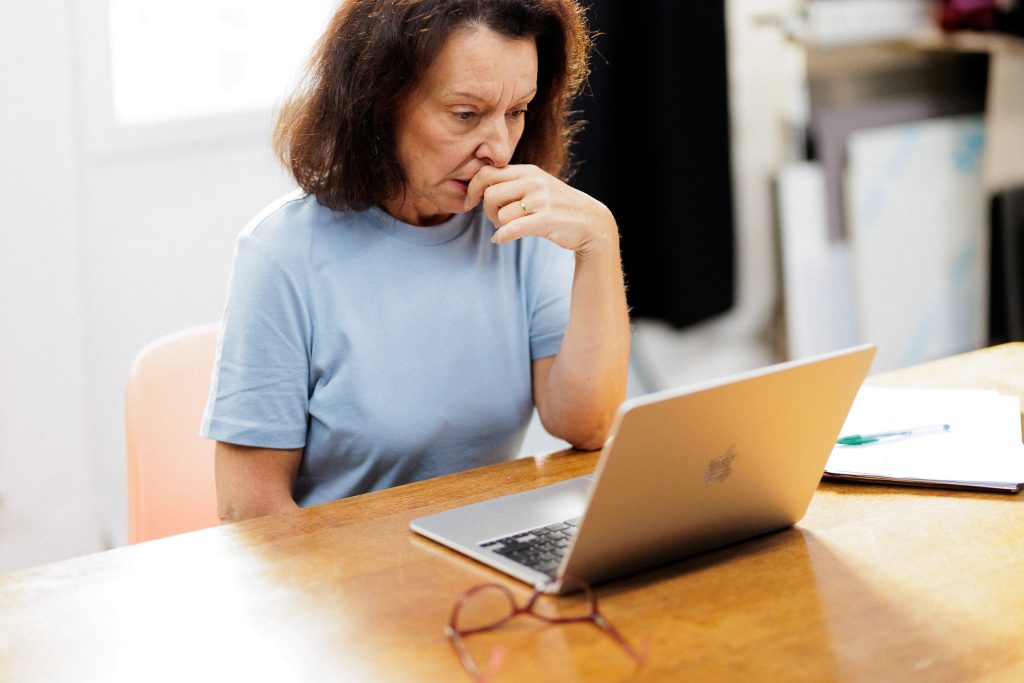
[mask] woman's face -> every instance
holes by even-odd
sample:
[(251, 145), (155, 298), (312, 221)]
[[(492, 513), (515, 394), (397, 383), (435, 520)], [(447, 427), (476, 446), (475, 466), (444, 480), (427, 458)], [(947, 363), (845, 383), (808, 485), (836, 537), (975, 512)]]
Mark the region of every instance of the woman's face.
[(483, 165), (504, 166), (508, 164), (524, 129), (527, 105), (535, 96), (537, 88), (537, 52), (533, 39), (509, 39), (484, 27), (470, 27), (453, 33), (425, 74), (422, 82), (400, 107), (396, 121), (397, 155), (407, 177), (406, 193), (386, 203), (384, 208), (394, 217), (414, 225), (433, 225), (444, 221), (454, 213), (464, 212), (467, 185)]

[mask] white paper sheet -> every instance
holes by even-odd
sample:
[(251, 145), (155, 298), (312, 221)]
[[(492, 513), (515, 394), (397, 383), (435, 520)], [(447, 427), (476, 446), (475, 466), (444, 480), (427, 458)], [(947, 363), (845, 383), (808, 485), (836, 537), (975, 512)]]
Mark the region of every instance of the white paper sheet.
[(858, 446), (835, 446), (826, 467), (827, 473), (954, 483), (963, 482), (1024, 482), (1024, 446), (1021, 442), (1020, 398), (990, 391), (958, 390), (891, 389), (865, 386), (859, 392), (840, 435), (867, 434), (947, 423), (950, 430), (903, 438), (891, 439)]

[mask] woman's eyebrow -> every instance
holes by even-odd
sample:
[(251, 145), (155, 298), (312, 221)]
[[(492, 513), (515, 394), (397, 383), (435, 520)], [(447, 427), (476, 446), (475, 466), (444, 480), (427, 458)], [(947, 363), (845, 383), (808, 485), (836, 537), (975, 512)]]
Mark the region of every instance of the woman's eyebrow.
[[(477, 102), (482, 102), (486, 103), (488, 100), (474, 93), (463, 91), (446, 91), (443, 95), (446, 99), (448, 98), (464, 100), (469, 100)], [(517, 99), (516, 102), (527, 100), (531, 100), (537, 94), (537, 88), (534, 89)]]
[(485, 102), (484, 98), (472, 93), (459, 91), (450, 91), (443, 94), (447, 98), (453, 98), (463, 100), (471, 100), (479, 102)]

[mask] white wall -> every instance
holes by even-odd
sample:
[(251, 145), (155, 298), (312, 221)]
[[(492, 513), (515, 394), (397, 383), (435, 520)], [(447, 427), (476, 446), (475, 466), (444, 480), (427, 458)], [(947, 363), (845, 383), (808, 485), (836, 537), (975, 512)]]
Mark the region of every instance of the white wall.
[(87, 447), (87, 395), (82, 309), (79, 187), (81, 182), (77, 155), (70, 3), (63, 0), (41, 0), (31, 3), (12, 0), (0, 4), (0, 193), (0, 570), (97, 549), (99, 545), (96, 480)]
[[(0, 265), (0, 573), (121, 544), (125, 535), (123, 389), (134, 354), (150, 340), (176, 329), (217, 319), (223, 304), (235, 235), (256, 211), (292, 186), (270, 154), (267, 131), (225, 122), (204, 125), (202, 135), (155, 129), (111, 143), (109, 124), (97, 119), (97, 80), (103, 73), (101, 20), (87, 14), (104, 5), (97, 0), (0, 0)], [(770, 189), (772, 172), (785, 153), (784, 129), (775, 114), (785, 93), (773, 60), (782, 48), (778, 31), (753, 24), (750, 16), (793, 4), (794, 0), (733, 0), (729, 5), (736, 206), (740, 270), (737, 309), (683, 334), (646, 324), (638, 325), (636, 346), (658, 385), (670, 385), (762, 364), (772, 358), (768, 339), (775, 303)]]

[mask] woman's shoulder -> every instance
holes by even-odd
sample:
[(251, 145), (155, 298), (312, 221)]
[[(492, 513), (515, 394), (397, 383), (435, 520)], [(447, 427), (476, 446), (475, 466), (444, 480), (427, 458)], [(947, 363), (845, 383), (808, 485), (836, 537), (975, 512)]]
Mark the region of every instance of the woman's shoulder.
[(365, 212), (348, 212), (331, 209), (320, 203), (314, 195), (297, 190), (281, 197), (264, 208), (244, 227), (239, 236), (239, 242), (256, 243), (265, 250), (279, 256), (290, 255), (301, 258), (309, 258), (315, 248), (330, 244), (339, 249), (338, 241), (346, 242), (346, 235), (350, 239), (354, 229), (366, 223)]
[(295, 190), (270, 203), (245, 225), (239, 237), (254, 237), (263, 242), (275, 242), (281, 240), (291, 242), (303, 232), (310, 232), (323, 223), (334, 220), (334, 212), (320, 204), (314, 195), (308, 194), (301, 190)]

